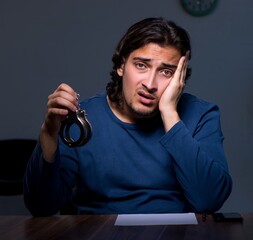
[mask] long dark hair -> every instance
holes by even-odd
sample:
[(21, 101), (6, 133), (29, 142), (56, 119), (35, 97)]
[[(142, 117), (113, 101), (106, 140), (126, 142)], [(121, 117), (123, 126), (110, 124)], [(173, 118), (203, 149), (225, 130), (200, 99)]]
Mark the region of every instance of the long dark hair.
[[(187, 51), (189, 51), (191, 56), (191, 49), (190, 38), (186, 30), (178, 26), (172, 21), (168, 21), (163, 18), (147, 18), (136, 23), (130, 27), (120, 40), (112, 57), (113, 68), (110, 74), (111, 76), (111, 81), (106, 85), (107, 94), (110, 100), (120, 105), (122, 96), (122, 77), (117, 74), (117, 69), (121, 67), (124, 62), (133, 51), (142, 47), (150, 43), (156, 43), (162, 47), (167, 46), (171, 46), (175, 48), (180, 52), (182, 56), (186, 55)], [(191, 68), (188, 68), (186, 74), (186, 79), (190, 78), (191, 72)]]

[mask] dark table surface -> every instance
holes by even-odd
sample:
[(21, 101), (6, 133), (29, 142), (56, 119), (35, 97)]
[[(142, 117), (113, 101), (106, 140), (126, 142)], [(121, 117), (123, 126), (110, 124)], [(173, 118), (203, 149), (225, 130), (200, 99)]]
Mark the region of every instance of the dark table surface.
[(207, 215), (205, 221), (202, 220), (202, 215), (196, 214), (198, 222), (198, 225), (167, 225), (145, 226), (116, 226), (114, 225), (117, 215), (59, 215), (48, 217), (16, 216), (0, 216), (0, 240), (9, 240), (16, 239), (25, 240), (35, 239), (42, 240), (59, 239), (70, 240), (80, 239), (105, 240), (109, 239), (120, 240), (128, 240), (132, 239), (137, 240), (158, 240), (169, 239), (176, 240), (180, 239), (191, 240), (191, 239), (198, 240), (198, 239), (205, 240), (211, 239), (218, 240), (253, 240), (253, 213), (240, 213), (243, 217), (243, 223), (236, 222), (232, 223), (226, 222), (219, 223), (214, 221), (211, 215)]

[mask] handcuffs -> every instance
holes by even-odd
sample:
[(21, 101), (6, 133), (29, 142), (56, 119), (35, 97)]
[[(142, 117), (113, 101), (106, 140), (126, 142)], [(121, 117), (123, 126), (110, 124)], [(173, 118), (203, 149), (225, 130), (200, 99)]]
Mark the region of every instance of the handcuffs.
[[(60, 136), (62, 140), (67, 146), (72, 147), (77, 147), (85, 145), (89, 140), (91, 138), (92, 132), (92, 128), (90, 123), (87, 118), (87, 115), (85, 111), (80, 109), (80, 105), (78, 102), (78, 109), (74, 112), (70, 112), (61, 123), (60, 132)], [(80, 135), (78, 139), (74, 140), (70, 135), (70, 129), (73, 125), (77, 125), (79, 127), (80, 131)], [(79, 93), (77, 96), (77, 101), (79, 97)]]

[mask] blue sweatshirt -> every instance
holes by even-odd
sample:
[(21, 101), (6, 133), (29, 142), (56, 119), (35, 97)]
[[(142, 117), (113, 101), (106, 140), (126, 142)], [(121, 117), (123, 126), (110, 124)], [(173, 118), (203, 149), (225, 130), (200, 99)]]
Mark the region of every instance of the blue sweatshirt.
[[(119, 120), (112, 112), (106, 100), (106, 95), (102, 93), (81, 102), (81, 108), (85, 110), (92, 127), (92, 136), (89, 142), (82, 147), (70, 148), (63, 144), (60, 139), (54, 162), (50, 164), (43, 159), (41, 147), (38, 143), (28, 164), (24, 180), (24, 198), (27, 207), (33, 215), (53, 215), (65, 207), (69, 202), (77, 208), (79, 213), (100, 214), (150, 213), (213, 212), (218, 210), (229, 196), (232, 188), (232, 181), (228, 171), (227, 163), (223, 147), (223, 136), (220, 124), (220, 114), (217, 106), (186, 93), (183, 94), (178, 105), (178, 110), (181, 120), (169, 131), (165, 132), (160, 116), (133, 124), (125, 123)], [(79, 132), (74, 130), (70, 136), (79, 136)]]

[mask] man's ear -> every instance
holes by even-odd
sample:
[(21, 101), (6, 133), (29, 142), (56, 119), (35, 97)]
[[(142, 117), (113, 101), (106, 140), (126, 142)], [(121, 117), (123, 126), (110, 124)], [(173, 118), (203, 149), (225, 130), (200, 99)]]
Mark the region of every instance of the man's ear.
[(121, 65), (117, 70), (118, 75), (121, 77), (123, 76), (124, 70), (124, 65), (125, 59), (123, 59), (123, 63)]
[(124, 67), (123, 63), (120, 68), (117, 69), (117, 72), (120, 77), (124, 76), (123, 75), (123, 65)]

